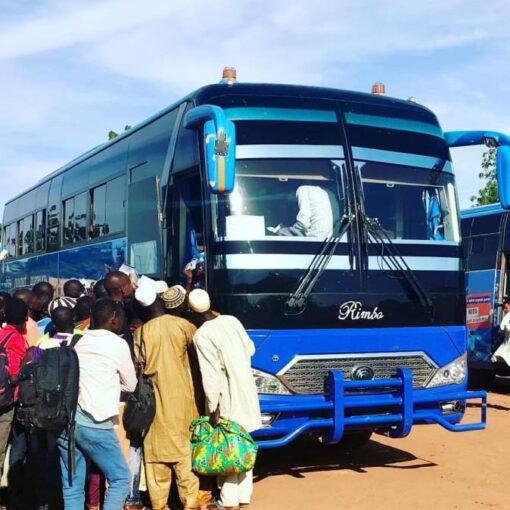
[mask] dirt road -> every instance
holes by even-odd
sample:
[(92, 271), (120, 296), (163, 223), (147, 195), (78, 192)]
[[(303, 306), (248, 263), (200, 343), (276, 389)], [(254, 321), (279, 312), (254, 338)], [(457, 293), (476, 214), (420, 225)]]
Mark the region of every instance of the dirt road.
[[(259, 459), (252, 510), (291, 509), (378, 509), (405, 510), (432, 509), (436, 510), (463, 509), (510, 509), (509, 479), (510, 475), (510, 394), (490, 393), (489, 398), (488, 428), (484, 432), (450, 433), (437, 426), (415, 427), (409, 437), (402, 439), (391, 439), (377, 435), (362, 450), (350, 455), (341, 454), (333, 447), (298, 446), (282, 450), (264, 451)], [(468, 408), (465, 421), (479, 416), (479, 408)]]

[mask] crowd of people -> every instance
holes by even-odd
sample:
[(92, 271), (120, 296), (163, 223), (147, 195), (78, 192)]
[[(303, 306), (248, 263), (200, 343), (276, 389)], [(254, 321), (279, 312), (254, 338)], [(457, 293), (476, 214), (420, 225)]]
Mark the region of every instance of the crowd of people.
[[(0, 463), (7, 480), (7, 508), (12, 509), (120, 510), (142, 510), (148, 498), (154, 510), (167, 508), (172, 481), (176, 483), (179, 498), (185, 509), (236, 509), (249, 504), (253, 488), (252, 472), (214, 478), (197, 476), (192, 469), (190, 425), (194, 418), (206, 415), (213, 427), (221, 417), (235, 421), (249, 432), (260, 428), (261, 420), (257, 393), (250, 366), (255, 347), (241, 323), (234, 317), (217, 313), (212, 309), (209, 295), (205, 290), (177, 285), (170, 287), (163, 281), (156, 281), (144, 276), (136, 279), (131, 272), (111, 271), (89, 288), (84, 281), (73, 279), (66, 281), (59, 296), (48, 282), (39, 282), (32, 288), (0, 293), (0, 365), (5, 364), (14, 392), (13, 403), (2, 407), (0, 397)], [(58, 434), (28, 426), (20, 417), (22, 405), (18, 402), (18, 378), (27, 360), (37, 359), (42, 351), (63, 345), (73, 345), (79, 361), (79, 393), (72, 436), (68, 429)], [(137, 387), (137, 366), (142, 361), (145, 375), (152, 381), (155, 399), (155, 417), (145, 437), (126, 432), (123, 421), (126, 399)]]

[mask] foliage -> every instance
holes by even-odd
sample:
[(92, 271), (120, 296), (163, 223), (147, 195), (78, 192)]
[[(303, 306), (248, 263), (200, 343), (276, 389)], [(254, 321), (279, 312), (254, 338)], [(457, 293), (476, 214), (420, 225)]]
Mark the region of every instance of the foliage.
[(477, 195), (471, 197), (471, 200), (476, 206), (497, 203), (499, 199), (497, 183), (496, 166), (496, 148), (489, 148), (489, 150), (483, 153), (481, 167), (482, 169), (477, 176), (485, 182), (484, 186), (479, 190)]
[[(112, 130), (111, 129), (108, 133), (108, 140), (111, 140), (115, 138), (120, 135), (118, 133)], [(125, 125), (124, 130), (125, 131), (126, 131), (130, 130), (132, 126), (128, 125)]]

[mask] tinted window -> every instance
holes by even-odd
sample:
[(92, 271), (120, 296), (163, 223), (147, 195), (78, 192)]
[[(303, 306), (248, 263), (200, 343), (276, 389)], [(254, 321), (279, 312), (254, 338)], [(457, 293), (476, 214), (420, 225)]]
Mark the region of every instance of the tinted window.
[(23, 220), (21, 220), (17, 222), (17, 249), (16, 254), (18, 255), (22, 255), (23, 251), (23, 239), (24, 235), (23, 226)]
[(9, 225), (5, 229), (5, 247), (10, 257), (16, 257), (16, 224), (14, 223)]
[(468, 258), (468, 270), (478, 270), (495, 269), (496, 265), (500, 238), (499, 234), (490, 234), (492, 235), (476, 236), (471, 238), (471, 248), (467, 254)]
[[(111, 234), (123, 231), (124, 227), (125, 201), (125, 177), (123, 176), (106, 183), (106, 209), (105, 234)], [(157, 207), (155, 203), (153, 207)]]
[(43, 210), (36, 213), (36, 219), (35, 232), (36, 238), (35, 243), (36, 241), (35, 250), (38, 251), (43, 251), (45, 248), (45, 234), (46, 216), (46, 212), (47, 211)]
[(87, 238), (87, 200), (88, 192), (84, 192), (74, 197), (74, 239), (76, 242), (88, 239)]
[(471, 232), (472, 236), (480, 234), (480, 235), (494, 233), (499, 233), (500, 229), (501, 215), (499, 214), (494, 214), (492, 215), (480, 216), (473, 219), (473, 222)]
[(186, 129), (182, 124), (178, 136), (174, 159), (172, 170), (175, 173), (198, 165), (200, 157), (197, 130), (193, 129)]
[(91, 190), (91, 208), (90, 231), (90, 236), (93, 238), (102, 236), (108, 233), (104, 231), (107, 226), (106, 221), (106, 184)]
[(130, 169), (140, 166), (140, 170), (136, 174), (136, 180), (162, 174), (170, 140), (178, 112), (178, 108), (151, 123), (130, 136), (128, 167)]
[(31, 253), (33, 252), (34, 236), (33, 219), (33, 215), (30, 215), (23, 220), (23, 228), (24, 232), (23, 243), (23, 254)]
[(62, 180), (62, 176), (56, 176), (51, 182), (49, 198), (48, 219), (48, 251), (56, 251), (59, 247), (59, 233), (60, 211), (60, 192)]
[(68, 244), (73, 242), (74, 230), (74, 197), (67, 200), (63, 202), (63, 244)]

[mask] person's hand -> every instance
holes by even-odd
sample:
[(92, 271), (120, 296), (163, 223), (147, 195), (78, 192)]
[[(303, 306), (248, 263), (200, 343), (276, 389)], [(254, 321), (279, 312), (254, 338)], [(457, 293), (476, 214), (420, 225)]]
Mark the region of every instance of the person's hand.
[(216, 428), (218, 425), (220, 418), (220, 410), (219, 403), (216, 409), (213, 413), (210, 414), (209, 421), (212, 427)]

